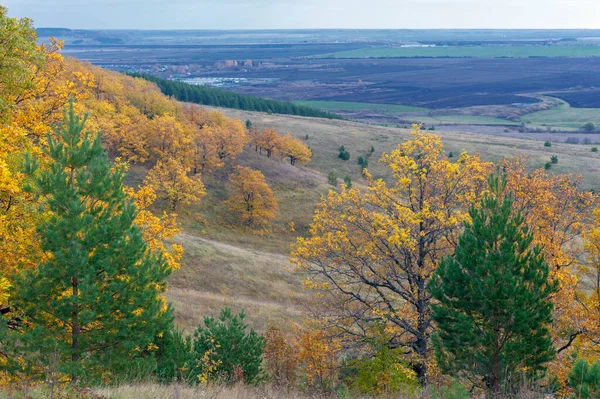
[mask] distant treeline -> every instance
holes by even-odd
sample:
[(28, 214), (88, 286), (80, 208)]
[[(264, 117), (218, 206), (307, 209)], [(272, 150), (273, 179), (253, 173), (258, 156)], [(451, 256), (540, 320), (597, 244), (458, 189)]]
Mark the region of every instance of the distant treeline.
[(339, 115), (306, 106), (297, 105), (293, 103), (244, 95), (220, 89), (199, 85), (195, 85), (179, 81), (175, 81), (161, 78), (149, 74), (139, 73), (129, 73), (130, 76), (142, 78), (156, 83), (163, 93), (181, 101), (211, 106), (253, 111), (323, 118), (334, 119), (342, 119)]

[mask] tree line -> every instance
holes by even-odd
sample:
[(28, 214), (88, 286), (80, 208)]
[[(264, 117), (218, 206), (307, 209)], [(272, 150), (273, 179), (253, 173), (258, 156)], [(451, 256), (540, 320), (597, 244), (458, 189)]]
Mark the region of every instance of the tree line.
[(240, 94), (216, 88), (209, 87), (201, 85), (195, 85), (183, 82), (166, 79), (143, 73), (129, 73), (130, 76), (142, 78), (150, 81), (156, 83), (163, 93), (173, 97), (180, 101), (189, 102), (203, 105), (252, 111), (322, 118), (333, 119), (342, 119), (339, 115), (317, 109), (288, 102), (262, 98)]

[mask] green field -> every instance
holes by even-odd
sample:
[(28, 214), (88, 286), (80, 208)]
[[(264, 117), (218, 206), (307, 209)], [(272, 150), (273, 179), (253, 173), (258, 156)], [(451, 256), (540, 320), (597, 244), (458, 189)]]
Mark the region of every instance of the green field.
[(333, 101), (296, 101), (295, 103), (299, 105), (322, 109), (325, 110), (345, 110), (349, 111), (362, 110), (384, 110), (391, 113), (422, 112), (429, 110), (426, 108), (389, 104), (379, 104), (355, 102)]
[(600, 125), (600, 109), (594, 108), (572, 108), (566, 101), (556, 98), (551, 98), (551, 100), (556, 102), (560, 105), (554, 108), (525, 115), (521, 119), (527, 126), (531, 125), (536, 126), (546, 126), (558, 128), (575, 129), (579, 129), (584, 124), (588, 122), (593, 122)]
[(559, 57), (600, 57), (600, 46), (594, 45), (570, 46), (543, 46), (469, 46), (447, 47), (380, 47), (359, 49), (339, 52), (320, 56), (322, 58), (404, 58), (427, 57), (437, 58), (438, 57), (461, 58), (515, 58), (546, 57), (550, 58)]

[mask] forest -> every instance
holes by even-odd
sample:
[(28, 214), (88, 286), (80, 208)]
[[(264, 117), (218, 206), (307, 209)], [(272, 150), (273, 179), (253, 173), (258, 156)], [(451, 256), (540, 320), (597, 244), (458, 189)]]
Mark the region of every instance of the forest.
[(157, 77), (149, 74), (131, 73), (130, 76), (137, 77), (156, 83), (157, 85), (165, 95), (172, 96), (179, 101), (190, 102), (203, 105), (228, 108), (262, 112), (334, 119), (340, 119), (338, 115), (317, 109), (292, 103), (244, 95), (216, 88), (199, 85), (194, 85), (179, 81), (175, 81)]
[[(582, 177), (531, 168), (525, 155), (518, 154), (493, 162), (467, 152), (447, 153), (440, 137), (415, 125), (409, 138), (379, 158), (389, 177), (371, 175), (366, 155), (358, 157), (363, 180), (322, 178), (331, 187), (319, 202), (306, 229), (290, 223), (287, 230), (298, 235), (290, 254), (293, 266), (286, 272), (301, 277), (306, 298), (301, 316), (290, 326), (272, 319), (263, 332), (250, 328), (246, 314), (225, 306), (217, 314), (207, 314), (193, 330), (177, 326), (174, 307), (167, 299), (170, 278), (180, 271), (184, 248), (174, 240), (185, 233), (178, 217), (186, 207), (203, 203), (216, 187), (208, 181), (226, 179), (223, 207), (236, 218), (236, 225), (219, 224), (237, 235), (254, 234), (261, 239), (280, 211), (277, 194), (262, 172), (239, 163), (244, 150), (282, 170), (303, 170), (313, 159), (309, 133), (302, 139), (166, 96), (154, 81), (116, 73), (60, 55), (61, 41), (39, 44), (31, 20), (8, 17), (6, 8), (0, 8), (0, 339), (0, 398), (235, 397), (273, 397), (542, 398), (600, 398), (600, 198), (595, 191), (582, 189)], [(341, 146), (339, 163), (351, 159), (350, 151)], [(144, 173), (132, 181), (133, 169)], [(150, 385), (153, 395), (140, 393)]]

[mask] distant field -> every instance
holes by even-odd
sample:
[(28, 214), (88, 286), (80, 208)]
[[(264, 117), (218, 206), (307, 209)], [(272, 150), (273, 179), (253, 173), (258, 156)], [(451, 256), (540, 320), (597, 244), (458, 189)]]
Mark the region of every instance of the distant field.
[(388, 104), (380, 104), (356, 102), (334, 101), (295, 101), (296, 104), (304, 106), (326, 110), (346, 110), (350, 111), (359, 110), (383, 110), (392, 113), (421, 112), (429, 110), (426, 108), (400, 105)]
[(458, 58), (518, 58), (541, 57), (553, 58), (558, 57), (571, 57), (575, 58), (584, 57), (600, 57), (600, 46), (595, 45), (577, 46), (520, 46), (468, 46), (446, 47), (383, 47), (367, 48), (337, 52), (332, 54), (324, 55), (319, 57), (326, 58), (404, 58), (427, 57), (437, 58), (441, 57)]
[(545, 126), (560, 128), (577, 129), (587, 122), (593, 122), (600, 125), (600, 108), (573, 108), (567, 102), (554, 97), (553, 100), (561, 104), (557, 107), (549, 110), (541, 111), (526, 115), (524, 115), (521, 119), (526, 125)]
[(387, 112), (410, 121), (418, 122), (435, 125), (440, 123), (451, 124), (465, 124), (496, 125), (516, 125), (517, 123), (503, 119), (483, 116), (457, 115), (443, 115), (439, 116), (432, 113), (427, 108), (388, 104), (381, 104), (354, 102), (333, 101), (296, 101), (295, 104), (331, 111), (339, 110), (346, 111), (374, 110)]

